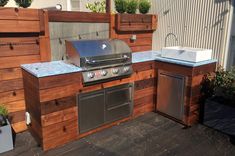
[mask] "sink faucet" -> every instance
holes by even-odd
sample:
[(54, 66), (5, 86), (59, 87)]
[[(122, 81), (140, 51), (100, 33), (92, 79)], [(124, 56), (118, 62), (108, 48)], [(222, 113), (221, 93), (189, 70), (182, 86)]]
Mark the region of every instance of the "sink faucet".
[(177, 36), (173, 33), (168, 33), (165, 38), (165, 42), (164, 47), (166, 47), (168, 37), (172, 35), (173, 36), (174, 36), (176, 41), (178, 41), (178, 40)]

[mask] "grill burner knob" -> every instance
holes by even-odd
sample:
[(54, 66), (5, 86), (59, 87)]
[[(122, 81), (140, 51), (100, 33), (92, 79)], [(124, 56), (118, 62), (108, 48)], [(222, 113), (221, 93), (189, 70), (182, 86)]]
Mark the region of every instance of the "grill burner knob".
[(87, 77), (91, 79), (95, 77), (95, 73), (93, 72), (89, 72), (87, 75)]
[(126, 73), (127, 72), (130, 70), (130, 67), (126, 66), (128, 67), (124, 67), (123, 71)]
[(113, 68), (115, 69), (112, 69), (113, 74), (118, 74), (119, 73), (119, 69), (117, 68)]
[(101, 73), (102, 76), (106, 76), (108, 72), (106, 70), (102, 70)]

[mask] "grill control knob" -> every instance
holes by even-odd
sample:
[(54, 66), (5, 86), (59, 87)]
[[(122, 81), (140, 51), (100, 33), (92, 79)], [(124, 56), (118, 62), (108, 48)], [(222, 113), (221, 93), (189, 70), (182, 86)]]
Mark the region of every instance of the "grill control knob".
[(131, 67), (126, 66), (128, 67), (124, 67), (123, 71), (126, 73), (129, 72), (130, 68)]
[(105, 70), (102, 70), (101, 73), (102, 76), (105, 76), (109, 73)]
[(112, 69), (113, 74), (118, 74), (119, 73), (119, 69), (117, 68), (113, 68), (115, 69)]
[(91, 79), (95, 77), (95, 73), (93, 72), (89, 72), (87, 75), (87, 77)]

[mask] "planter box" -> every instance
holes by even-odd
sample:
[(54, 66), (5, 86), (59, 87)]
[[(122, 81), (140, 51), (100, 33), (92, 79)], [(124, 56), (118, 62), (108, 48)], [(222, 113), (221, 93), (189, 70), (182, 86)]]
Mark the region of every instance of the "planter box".
[(235, 136), (235, 107), (234, 107), (227, 105), (221, 104), (212, 100), (207, 100), (204, 106), (204, 113), (203, 124), (209, 127), (213, 128), (231, 136)]
[(0, 153), (6, 152), (13, 149), (13, 142), (12, 131), (11, 126), (9, 122), (10, 121), (7, 121), (8, 125), (1, 127), (0, 128)]
[(149, 15), (135, 14), (116, 14), (116, 27), (115, 25), (116, 30), (122, 32), (139, 31), (143, 32), (144, 31), (152, 31), (156, 30), (157, 26), (157, 16), (155, 15), (147, 14)]

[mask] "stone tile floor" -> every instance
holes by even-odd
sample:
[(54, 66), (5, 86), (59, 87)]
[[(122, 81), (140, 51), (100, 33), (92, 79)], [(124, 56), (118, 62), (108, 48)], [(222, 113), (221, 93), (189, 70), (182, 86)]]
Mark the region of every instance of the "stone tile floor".
[(79, 140), (70, 143), (66, 145), (44, 153), (28, 132), (25, 132), (17, 135), (15, 148), (14, 150), (0, 155), (3, 156), (235, 156), (235, 146), (230, 143), (228, 137), (218, 132), (199, 124), (187, 129), (183, 129), (183, 126), (157, 114), (153, 113), (148, 113), (148, 114), (133, 120), (121, 124), (94, 134)]

